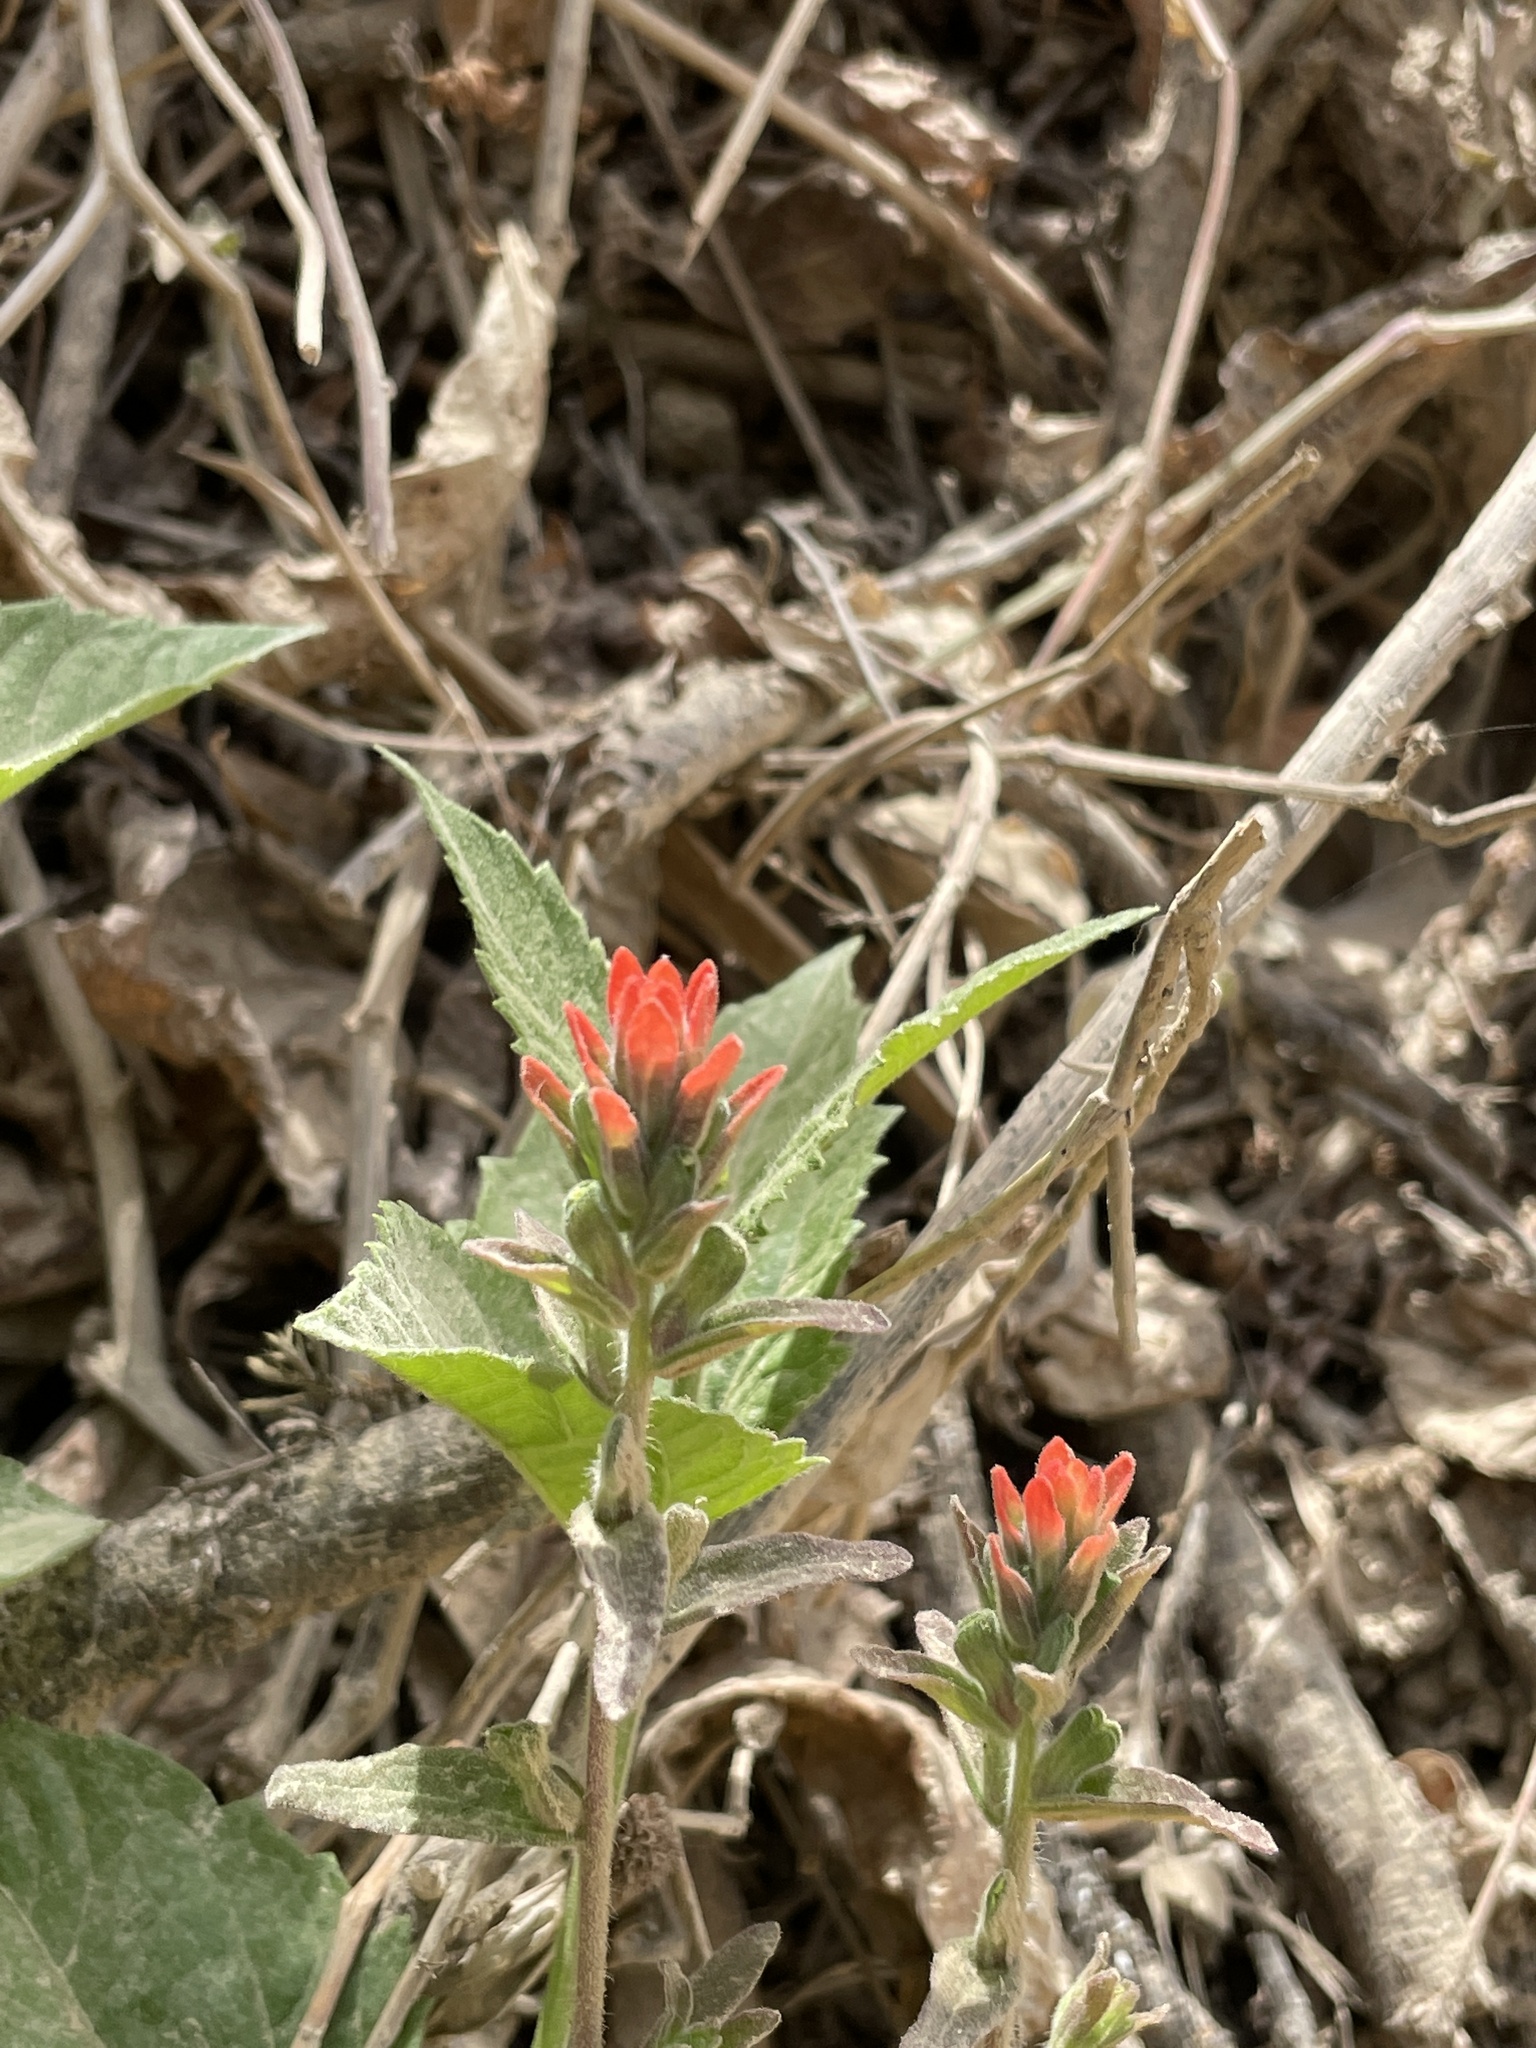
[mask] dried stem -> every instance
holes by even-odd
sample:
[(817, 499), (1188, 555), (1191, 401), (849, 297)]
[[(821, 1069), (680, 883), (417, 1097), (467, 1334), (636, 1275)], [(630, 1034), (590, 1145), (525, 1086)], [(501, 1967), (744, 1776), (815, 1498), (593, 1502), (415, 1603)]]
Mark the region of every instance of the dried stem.
[[(1083, 329), (1058, 306), (1035, 277), (1017, 259), (1005, 254), (878, 147), (841, 129), (781, 92), (771, 100), (772, 119), (827, 155), (843, 162), (889, 196), (933, 239), (959, 258), (993, 300), (1025, 317), (1086, 368), (1100, 368), (1103, 355)], [(634, 30), (640, 37), (742, 99), (751, 97), (756, 75), (700, 37), (675, 24), (639, 0), (599, 0), (604, 13)]]
[(363, 493), (374, 564), (385, 568), (395, 560), (397, 545), (390, 471), (392, 447), (390, 407), (392, 392), (362, 281), (329, 176), (324, 143), (315, 124), (309, 98), (284, 32), (267, 0), (244, 0), (245, 10), (255, 26), (270, 65), (300, 173), (329, 258), (338, 303), (348, 334), (357, 398)]
[(795, 0), (752, 87), (691, 208), (693, 227), (684, 248), (682, 263), (685, 269), (691, 264), (730, 196), (771, 113), (772, 102), (787, 81), (825, 4), (825, 0)]
[(113, 1341), (92, 1359), (93, 1372), (108, 1393), (195, 1474), (211, 1473), (232, 1462), (221, 1437), (180, 1400), (168, 1370), (155, 1242), (131, 1106), (131, 1089), (109, 1038), (90, 1011), (49, 918), (50, 898), (13, 803), (0, 806), (0, 894), (11, 913), (39, 913), (19, 934), (52, 1029), (68, 1061), (79, 1092), (95, 1174), (113, 1325)]
[[(157, 0), (159, 9), (199, 75), (228, 112), (260, 161), (272, 188), (272, 194), (292, 225), (298, 245), (295, 321), (295, 342), (302, 359), (311, 364), (319, 362), (323, 341), (323, 314), (326, 279), (326, 244), (318, 220), (299, 189), (273, 130), (227, 71), (180, 0)], [(365, 474), (367, 444), (365, 432)]]
[(558, 0), (545, 66), (545, 97), (530, 206), (532, 235), (552, 298), (557, 299), (574, 254), (569, 225), (569, 207), (574, 171), (579, 120), (588, 70), (593, 0)]

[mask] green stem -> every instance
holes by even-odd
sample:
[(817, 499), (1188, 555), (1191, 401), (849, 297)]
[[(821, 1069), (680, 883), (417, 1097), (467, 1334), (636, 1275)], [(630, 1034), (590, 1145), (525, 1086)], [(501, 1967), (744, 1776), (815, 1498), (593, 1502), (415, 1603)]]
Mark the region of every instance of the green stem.
[[(575, 2002), (570, 2048), (603, 2048), (612, 1861), (617, 1802), (617, 1725), (607, 1720), (589, 1684), (587, 1736), (587, 1766), (578, 1862), (578, 1909)], [(633, 1453), (625, 1477), (621, 1517), (636, 1513), (648, 1498), (649, 1478), (645, 1454), (653, 1376), (651, 1342), (652, 1289), (644, 1287), (627, 1336), (624, 1382), (618, 1408), (631, 1424)]]
[(1014, 1879), (1014, 1920), (1010, 1943), (1014, 1966), (1018, 1966), (1024, 1942), (1025, 1913), (1033, 1882), (1037, 1825), (1030, 1797), (1038, 1731), (1027, 1721), (1016, 1738), (1003, 1836), (1004, 1866)]
[(615, 1775), (617, 1726), (607, 1719), (589, 1685), (586, 1779), (578, 1860), (578, 1911), (575, 2008), (570, 2048), (603, 2048), (613, 1845), (616, 1814)]
[(651, 1324), (654, 1290), (643, 1285), (640, 1303), (631, 1322), (627, 1337), (624, 1382), (619, 1401), (619, 1409), (630, 1421), (638, 1456), (634, 1487), (646, 1489), (626, 1504), (629, 1512), (636, 1511), (648, 1495), (648, 1469), (645, 1460), (653, 1379)]

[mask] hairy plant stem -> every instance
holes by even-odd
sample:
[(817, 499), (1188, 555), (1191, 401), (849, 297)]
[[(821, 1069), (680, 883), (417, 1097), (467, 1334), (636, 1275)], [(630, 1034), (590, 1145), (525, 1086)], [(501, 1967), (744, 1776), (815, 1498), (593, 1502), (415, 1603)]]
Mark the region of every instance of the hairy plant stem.
[[(612, 1863), (617, 1809), (618, 1727), (604, 1715), (593, 1688), (589, 1684), (586, 1776), (578, 1866), (576, 1982), (571, 2048), (603, 2048)], [(633, 1453), (621, 1465), (621, 1517), (635, 1514), (648, 1497), (649, 1479), (645, 1455), (652, 1382), (651, 1320), (655, 1290), (645, 1284), (627, 1336), (624, 1383), (618, 1409), (631, 1425)]]
[(1013, 1898), (1008, 1937), (1010, 1966), (1018, 1971), (1025, 1942), (1025, 1915), (1034, 1872), (1037, 1826), (1030, 1798), (1036, 1750), (1036, 1729), (1026, 1720), (1015, 1741), (1008, 1806), (1003, 1833), (1003, 1865), (1013, 1880)]
[(627, 1333), (624, 1385), (620, 1394), (619, 1411), (630, 1421), (637, 1458), (633, 1469), (631, 1494), (626, 1502), (625, 1513), (634, 1513), (648, 1495), (649, 1482), (646, 1449), (653, 1377), (651, 1330), (654, 1290), (650, 1285), (642, 1283), (640, 1301)]
[(608, 1720), (589, 1684), (586, 1778), (578, 1859), (578, 1917), (575, 2007), (570, 2048), (603, 2048), (612, 1859), (616, 1809), (615, 1786), (618, 1725)]

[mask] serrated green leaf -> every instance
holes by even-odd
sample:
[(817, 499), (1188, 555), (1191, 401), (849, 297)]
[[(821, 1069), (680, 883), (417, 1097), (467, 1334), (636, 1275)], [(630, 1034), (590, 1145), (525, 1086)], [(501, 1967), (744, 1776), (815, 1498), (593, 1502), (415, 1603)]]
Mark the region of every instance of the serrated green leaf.
[(28, 1480), (22, 1466), (7, 1458), (0, 1458), (0, 1588), (8, 1587), (62, 1562), (92, 1542), (107, 1524), (67, 1504)]
[(1225, 1808), (1187, 1780), (1156, 1769), (1127, 1766), (1111, 1769), (1104, 1794), (1074, 1793), (1031, 1799), (1030, 1810), (1039, 1819), (1087, 1824), (1140, 1821), (1152, 1824), (1179, 1822), (1197, 1825), (1228, 1838), (1255, 1855), (1274, 1856), (1279, 1852), (1267, 1829), (1249, 1817)]
[(56, 765), (95, 742), (177, 704), (236, 669), (317, 630), (306, 625), (167, 624), (76, 610), (61, 598), (0, 605), (0, 801), (5, 801)]
[[(548, 1347), (526, 1284), (459, 1249), (449, 1233), (397, 1203), (380, 1209), (377, 1240), (341, 1292), (297, 1321), (302, 1333), (369, 1356), (489, 1434), (562, 1522), (586, 1495), (588, 1477), (610, 1414), (577, 1379), (553, 1386), (537, 1383), (530, 1362), (548, 1359)], [(698, 1502), (716, 1519), (808, 1469), (802, 1441), (784, 1440), (659, 1392), (652, 1404), (648, 1455), (656, 1506)]]
[[(724, 1013), (721, 1026), (743, 1036), (745, 1072), (783, 1060), (789, 1066), (784, 1082), (745, 1133), (732, 1173), (739, 1206), (745, 1205), (814, 1109), (857, 1063), (857, 1039), (867, 1009), (854, 988), (850, 971), (857, 944), (848, 942), (812, 960), (774, 988)], [(871, 1106), (856, 1110), (800, 1181), (795, 1202), (774, 1207), (753, 1243), (739, 1293), (758, 1296), (829, 1295), (841, 1280), (857, 1230), (857, 1214), (880, 1158), (880, 1142), (899, 1111)], [(758, 1340), (741, 1353), (703, 1369), (695, 1394), (702, 1405), (723, 1410), (754, 1426), (781, 1430), (828, 1384), (848, 1354), (847, 1344), (824, 1332), (811, 1330)]]
[(415, 1833), (517, 1846), (566, 1846), (573, 1835), (535, 1817), (514, 1778), (482, 1751), (406, 1744), (374, 1756), (282, 1766), (272, 1774), (265, 1792), (268, 1806), (378, 1833)]
[[(12, 1719), (0, 1731), (0, 2036), (14, 2048), (288, 2048), (328, 1950), (346, 1885), (332, 1857), (305, 1855), (252, 1801), (221, 1808), (198, 1780), (171, 1760), (118, 1736), (80, 1737)], [(361, 2048), (408, 1951), (408, 1931), (399, 1924), (374, 1937), (327, 2037), (327, 2048)], [(405, 2037), (419, 2042), (419, 2023)]]
[(339, 1293), (297, 1320), (300, 1332), (367, 1355), (395, 1369), (393, 1358), (420, 1358), (442, 1351), (557, 1364), (538, 1318), (531, 1286), (487, 1261), (463, 1253), (450, 1234), (403, 1203), (383, 1203), (374, 1222), (377, 1235)]
[(1121, 912), (1074, 927), (986, 966), (949, 994), (943, 1003), (897, 1026), (865, 1061), (839, 1078), (827, 1095), (806, 1115), (765, 1174), (755, 1184), (733, 1221), (749, 1238), (766, 1227), (773, 1208), (802, 1176), (822, 1161), (833, 1141), (857, 1113), (981, 1012), (1086, 947), (1155, 913), (1149, 908)]
[(567, 898), (555, 872), (546, 862), (535, 867), (512, 837), (446, 797), (406, 763), (387, 753), (386, 757), (411, 782), (457, 882), (475, 929), (479, 961), (497, 1006), (511, 1026), (519, 1050), (541, 1058), (572, 1087), (582, 1078), (563, 1015), (563, 1002), (572, 1000), (598, 1021), (604, 1016), (606, 977), (605, 953)]

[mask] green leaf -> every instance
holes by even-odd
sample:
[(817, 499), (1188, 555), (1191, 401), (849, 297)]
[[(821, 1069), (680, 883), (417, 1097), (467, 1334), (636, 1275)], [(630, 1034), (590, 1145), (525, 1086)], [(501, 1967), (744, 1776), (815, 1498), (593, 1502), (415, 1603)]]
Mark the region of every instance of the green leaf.
[[(747, 1205), (806, 1119), (857, 1063), (857, 1040), (867, 1008), (854, 989), (850, 967), (858, 945), (850, 941), (810, 961), (774, 988), (724, 1013), (721, 1027), (741, 1034), (747, 1049), (741, 1071), (750, 1072), (781, 1060), (789, 1064), (785, 1080), (745, 1133), (731, 1172), (739, 1203)], [(740, 1293), (757, 1296), (830, 1295), (842, 1278), (857, 1230), (857, 1214), (880, 1158), (880, 1142), (899, 1111), (871, 1106), (854, 1110), (843, 1129), (833, 1135), (801, 1179), (795, 1203), (776, 1205), (753, 1241)], [(828, 1384), (847, 1356), (847, 1345), (825, 1331), (811, 1330), (761, 1339), (742, 1352), (703, 1369), (695, 1396), (707, 1407), (721, 1409), (754, 1426), (782, 1429)]]
[(595, 1619), (591, 1664), (592, 1684), (597, 1703), (610, 1721), (621, 1721), (638, 1703), (660, 1646), (667, 1599), (670, 1564), (665, 1524), (654, 1506), (643, 1502), (634, 1513), (610, 1526), (602, 1524), (585, 1500), (573, 1510), (567, 1532), (591, 1589)]
[(0, 801), (5, 801), (56, 765), (97, 741), (179, 703), (234, 670), (317, 630), (307, 625), (166, 624), (73, 609), (63, 598), (0, 605)]
[[(460, 1250), (449, 1234), (402, 1204), (385, 1204), (378, 1216), (378, 1238), (341, 1292), (297, 1321), (302, 1333), (366, 1355), (467, 1418), (493, 1439), (562, 1522), (586, 1495), (589, 1473), (611, 1415), (577, 1379), (541, 1385), (534, 1369), (552, 1358), (527, 1284)], [(662, 1509), (678, 1501), (701, 1505), (716, 1519), (812, 1467), (800, 1439), (783, 1440), (659, 1391), (652, 1405), (648, 1453), (655, 1504)]]
[(22, 1467), (8, 1458), (0, 1458), (0, 1588), (8, 1587), (56, 1565), (90, 1544), (107, 1524), (72, 1507), (28, 1480)]
[(1103, 939), (1156, 915), (1157, 905), (1121, 911), (1075, 926), (985, 965), (957, 987), (939, 1005), (893, 1028), (858, 1075), (856, 1100), (867, 1104), (974, 1018), (1063, 961)]
[(565, 1834), (574, 1834), (579, 1825), (581, 1812), (581, 1787), (551, 1755), (548, 1730), (541, 1722), (525, 1721), (495, 1724), (485, 1730), (484, 1749), (496, 1767), (510, 1778), (534, 1821)]
[(706, 1548), (673, 1588), (666, 1616), (666, 1629), (673, 1631), (756, 1605), (804, 1587), (841, 1582), (884, 1582), (911, 1570), (912, 1558), (898, 1545), (877, 1541), (856, 1542), (806, 1533), (789, 1532), (727, 1542)]
[(1126, 1766), (1110, 1770), (1106, 1790), (1101, 1794), (1072, 1793), (1030, 1799), (1030, 1811), (1039, 1819), (1084, 1824), (1141, 1821), (1151, 1824), (1180, 1822), (1202, 1826), (1237, 1843), (1250, 1853), (1272, 1857), (1279, 1852), (1267, 1829), (1254, 1820), (1221, 1806), (1187, 1780), (1155, 1769)]
[(557, 876), (547, 862), (534, 867), (512, 837), (448, 798), (401, 759), (386, 753), (386, 758), (411, 782), (448, 861), (475, 929), (479, 961), (499, 1010), (511, 1025), (519, 1050), (540, 1057), (573, 1088), (583, 1079), (563, 1016), (563, 1002), (571, 1000), (600, 1022), (605, 1012), (606, 961), (603, 949), (568, 900)]
[(407, 1744), (377, 1755), (278, 1767), (266, 1785), (267, 1805), (378, 1833), (416, 1833), (518, 1846), (563, 1846), (574, 1840), (570, 1832), (535, 1816), (513, 1776), (483, 1751)]
[[(306, 1855), (251, 1801), (220, 1808), (200, 1781), (162, 1755), (117, 1736), (80, 1737), (12, 1719), (0, 1729), (0, 2038), (12, 2048), (288, 2048), (328, 1951), (346, 1885), (332, 1857)], [(361, 2048), (409, 1949), (409, 1929), (399, 1922), (373, 1936), (327, 2037), (327, 2048)]]
[(1012, 1974), (1004, 1967), (988, 1967), (978, 1962), (974, 1936), (947, 1942), (934, 1953), (930, 1968), (930, 1989), (917, 2019), (902, 2038), (901, 2048), (973, 2048), (1006, 2019), (1018, 1997)]
[(574, 1177), (554, 1133), (541, 1115), (530, 1118), (511, 1154), (504, 1156), (487, 1155), (480, 1160), (480, 1191), (473, 1224), (464, 1228), (467, 1236), (508, 1237), (515, 1236), (515, 1217), (522, 1210), (550, 1228), (558, 1230), (563, 1220), (563, 1203)]
[(864, 1062), (846, 1074), (805, 1118), (732, 1220), (749, 1237), (761, 1230), (771, 1210), (804, 1173), (821, 1164), (835, 1135), (847, 1127), (853, 1116), (974, 1017), (1082, 949), (1155, 913), (1152, 907), (1115, 913), (1072, 928), (988, 965), (957, 988), (940, 1005), (898, 1025)]
[(1118, 1752), (1123, 1730), (1096, 1702), (1079, 1709), (1037, 1757), (1031, 1779), (1033, 1794), (1041, 1797), (1094, 1787), (1084, 1783), (1111, 1763)]

